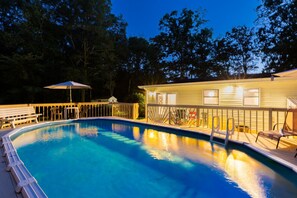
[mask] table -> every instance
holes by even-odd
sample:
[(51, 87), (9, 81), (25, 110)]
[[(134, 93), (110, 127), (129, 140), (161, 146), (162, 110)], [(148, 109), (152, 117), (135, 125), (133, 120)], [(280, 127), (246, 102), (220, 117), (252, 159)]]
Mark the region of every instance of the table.
[(73, 112), (74, 110), (74, 118), (77, 119), (79, 118), (79, 108), (77, 107), (67, 107), (65, 108), (64, 109), (64, 119), (67, 119), (68, 113), (69, 111)]

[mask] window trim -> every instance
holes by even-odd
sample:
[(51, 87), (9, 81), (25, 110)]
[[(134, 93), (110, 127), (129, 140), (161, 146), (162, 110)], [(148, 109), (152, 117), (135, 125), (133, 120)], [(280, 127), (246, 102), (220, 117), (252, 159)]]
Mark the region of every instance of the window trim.
[[(176, 105), (177, 101), (177, 94), (175, 93), (166, 93), (166, 104), (169, 105)], [(168, 104), (169, 102), (169, 97), (168, 96), (171, 95), (175, 95), (175, 104)]]
[(162, 104), (158, 102), (160, 101), (158, 100), (161, 95), (162, 97), (162, 103), (163, 101), (162, 105), (168, 105), (169, 98), (167, 97), (170, 95), (175, 95), (175, 104), (173, 105), (176, 105), (177, 101), (176, 103), (177, 99), (177, 93), (170, 93), (158, 92), (160, 93), (156, 93), (156, 104)]
[[(219, 105), (219, 98), (220, 100), (219, 93), (219, 89), (204, 89), (203, 92), (203, 105)], [(206, 101), (204, 100), (208, 98), (215, 98), (217, 99), (217, 103), (213, 104), (215, 103), (210, 104), (205, 102)], [(213, 96), (207, 96), (205, 95), (205, 91), (214, 91), (216, 94)]]
[[(243, 106), (258, 107), (260, 106), (260, 89), (258, 88), (246, 88), (248, 89), (244, 89), (243, 94), (243, 99), (242, 103), (243, 101)], [(257, 98), (257, 104), (246, 104), (245, 102), (247, 98), (248, 98), (252, 99)], [(257, 92), (257, 96), (246, 96), (246, 93), (250, 90), (255, 90), (259, 91)]]

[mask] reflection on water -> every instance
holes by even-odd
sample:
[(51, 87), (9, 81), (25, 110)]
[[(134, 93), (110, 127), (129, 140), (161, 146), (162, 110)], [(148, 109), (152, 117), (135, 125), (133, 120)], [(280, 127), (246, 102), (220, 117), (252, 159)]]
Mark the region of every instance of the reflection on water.
[(108, 122), (89, 121), (48, 127), (37, 129), (27, 133), (24, 133), (13, 140), (13, 144), (17, 148), (39, 141), (56, 141), (65, 137), (72, 137), (75, 135), (79, 135), (83, 137), (94, 138), (100, 138), (100, 134), (128, 144), (139, 146), (155, 159), (168, 161), (189, 169), (193, 167), (195, 163), (202, 163), (221, 170), (224, 172), (226, 178), (233, 182), (237, 183), (238, 187), (247, 192), (252, 197), (267, 197), (269, 193), (275, 193), (276, 196), (278, 192), (269, 192), (265, 189), (263, 176), (270, 179), (269, 181), (279, 180), (279, 184), (274, 183), (270, 185), (280, 185), (283, 180), (272, 170), (253, 158), (242, 152), (237, 150), (226, 150), (225, 148), (207, 141), (189, 137), (181, 136), (163, 131), (158, 131), (152, 128), (141, 126)]
[[(13, 143), (14, 147), (17, 149), (21, 147), (25, 146), (29, 144), (32, 144), (36, 142), (44, 142), (52, 140), (58, 140), (64, 138), (66, 134), (63, 131), (61, 126), (56, 128), (55, 127), (49, 126), (50, 127), (45, 127), (41, 129), (36, 129), (26, 133), (23, 133), (15, 138), (12, 143)], [(67, 134), (70, 135), (72, 134)]]
[[(229, 151), (222, 147), (217, 145), (213, 145), (207, 141), (195, 139), (196, 138), (178, 136), (174, 134), (170, 134), (165, 132), (161, 132), (151, 129), (145, 129), (141, 138), (143, 144), (147, 145), (147, 152), (158, 160), (168, 160), (170, 161), (174, 160), (174, 156), (180, 156), (191, 161), (207, 163), (208, 164), (223, 170), (229, 179), (237, 183), (239, 187), (248, 193), (253, 197), (266, 197), (265, 189), (262, 184), (261, 178), (259, 174), (274, 176), (274, 172), (261, 164), (241, 151), (233, 150)], [(138, 135), (134, 138), (140, 140), (139, 133), (135, 133)], [(140, 129), (136, 130), (134, 126), (133, 131), (139, 131)]]
[[(45, 142), (49, 141), (58, 140), (66, 137), (73, 137), (75, 133), (81, 136), (95, 137), (97, 136), (99, 131), (98, 127), (86, 126), (82, 125), (78, 123), (73, 123), (71, 124), (57, 125), (45, 127), (44, 128), (36, 129), (26, 133), (22, 133), (22, 134), (13, 139), (13, 144), (16, 149), (37, 142)], [(65, 131), (73, 131), (74, 133), (65, 133)]]

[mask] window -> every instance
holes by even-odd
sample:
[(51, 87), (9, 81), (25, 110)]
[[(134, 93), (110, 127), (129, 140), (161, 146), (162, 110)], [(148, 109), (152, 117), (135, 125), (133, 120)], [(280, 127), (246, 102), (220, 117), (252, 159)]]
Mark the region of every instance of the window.
[(243, 105), (246, 106), (259, 106), (259, 89), (246, 89), (244, 90), (243, 99)]
[(167, 97), (167, 104), (170, 105), (176, 105), (176, 94), (168, 94)]
[(218, 105), (219, 103), (219, 90), (214, 89), (212, 90), (204, 90), (203, 95), (203, 101), (205, 105)]
[(157, 93), (157, 102), (156, 100), (157, 104), (166, 104), (166, 94)]
[(176, 103), (176, 94), (170, 94), (162, 93), (158, 93), (157, 96), (157, 104), (162, 104), (175, 105)]

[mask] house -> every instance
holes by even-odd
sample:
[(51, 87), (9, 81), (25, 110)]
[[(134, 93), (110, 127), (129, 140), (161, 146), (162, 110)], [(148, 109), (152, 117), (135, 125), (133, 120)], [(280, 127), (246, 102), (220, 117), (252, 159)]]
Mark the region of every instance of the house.
[[(188, 110), (188, 115), (194, 109), (199, 109), (204, 108), (222, 110), (223, 108), (228, 109), (228, 108), (232, 109), (236, 108), (244, 111), (249, 110), (259, 110), (267, 111), (270, 115), (272, 110), (278, 108), (283, 111), (288, 108), (297, 108), (297, 69), (296, 69), (285, 72), (279, 73), (267, 78), (240, 79), (232, 80), (223, 80), (199, 82), (177, 83), (139, 86), (139, 88), (144, 89), (146, 93), (147, 115), (148, 117), (152, 118), (152, 112), (147, 109), (151, 108), (156, 108), (156, 104), (160, 106), (154, 111), (154, 117), (161, 114), (161, 106), (170, 105), (185, 106), (189, 106), (192, 110)], [(278, 117), (270, 117), (271, 120), (267, 124), (267, 128), (271, 128), (273, 123), (279, 122)], [(239, 111), (237, 117), (241, 116), (256, 117), (258, 120), (258, 112), (256, 116), (251, 114), (243, 115)], [(238, 117), (238, 125), (247, 124), (241, 122)], [(251, 117), (248, 121), (243, 121), (252, 123)], [(262, 116), (263, 123), (266, 118)], [(168, 116), (165, 120), (171, 120)], [(201, 114), (196, 116), (201, 118)]]

